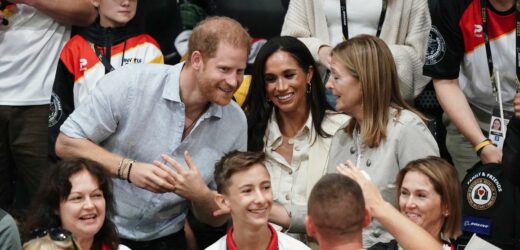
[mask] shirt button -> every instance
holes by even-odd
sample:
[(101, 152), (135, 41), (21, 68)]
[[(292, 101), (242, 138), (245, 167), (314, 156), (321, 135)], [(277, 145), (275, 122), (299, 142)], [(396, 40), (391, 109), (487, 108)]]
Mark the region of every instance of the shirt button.
[(300, 149), (300, 147), (299, 146), (295, 146), (294, 150), (295, 148), (295, 151), (299, 151)]
[(291, 170), (289, 170), (288, 174), (291, 175), (292, 175), (293, 171)]
[(371, 166), (371, 162), (369, 158), (366, 163), (366, 166), (369, 167)]
[(288, 200), (289, 202), (290, 198), (289, 194), (285, 194), (287, 195), (285, 196), (286, 200)]
[(288, 140), (288, 144), (292, 144), (290, 145), (294, 144), (294, 138), (293, 140), (292, 138)]

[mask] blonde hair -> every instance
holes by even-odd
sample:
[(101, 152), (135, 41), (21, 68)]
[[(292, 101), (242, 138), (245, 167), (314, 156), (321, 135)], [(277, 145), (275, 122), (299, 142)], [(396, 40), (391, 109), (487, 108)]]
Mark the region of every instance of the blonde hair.
[(251, 38), (243, 26), (235, 20), (228, 17), (214, 16), (201, 21), (193, 30), (188, 42), (188, 55), (187, 62), (191, 61), (191, 56), (194, 51), (199, 51), (203, 55), (203, 59), (206, 60), (215, 56), (218, 47), (221, 42), (227, 43), (237, 48), (244, 48), (248, 54), (250, 50)]
[(52, 240), (48, 234), (47, 235), (33, 239), (27, 242), (23, 245), (23, 250), (82, 250), (72, 237), (63, 241), (56, 241)]
[[(391, 52), (384, 41), (374, 36), (366, 35), (359, 35), (337, 45), (332, 52), (332, 57), (339, 62), (360, 82), (362, 93), (362, 102), (363, 122), (359, 128), (363, 139), (363, 143), (371, 147), (377, 147), (387, 136), (386, 128), (389, 120), (390, 107), (396, 108), (398, 112), (395, 116), (399, 116), (401, 110), (406, 109), (415, 113), (424, 120), (425, 118), (421, 114), (405, 102), (400, 92), (399, 81), (395, 63)], [(354, 129), (359, 126), (359, 122), (352, 118), (344, 131), (352, 136)]]
[(462, 199), (460, 183), (459, 184), (457, 172), (453, 166), (442, 158), (434, 156), (430, 156), (426, 158), (419, 159), (409, 162), (398, 174), (396, 178), (397, 194), (397, 199), (399, 199), (400, 192), (405, 175), (409, 172), (417, 172), (423, 174), (428, 177), (435, 190), (441, 197), (441, 206), (447, 206), (450, 215), (446, 216), (441, 231), (445, 237), (451, 238), (455, 238), (462, 234), (461, 230), (462, 212)]

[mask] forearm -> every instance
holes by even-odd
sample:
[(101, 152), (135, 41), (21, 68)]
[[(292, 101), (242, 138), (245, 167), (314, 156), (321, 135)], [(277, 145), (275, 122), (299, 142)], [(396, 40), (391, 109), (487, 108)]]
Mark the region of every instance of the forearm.
[(97, 145), (91, 141), (87, 139), (81, 138), (73, 138), (66, 135), (62, 133), (60, 133), (57, 139), (56, 144), (56, 153), (59, 157), (64, 158), (80, 158), (89, 160), (93, 161), (97, 163), (104, 168), (113, 176), (117, 176), (118, 167), (123, 157), (116, 154), (110, 152)]
[(483, 134), (474, 116), (466, 98), (463, 93), (458, 84), (458, 80), (455, 79), (445, 80), (434, 79), (433, 81), (438, 100), (444, 111), (457, 128), (473, 146), (475, 146), (487, 138)]
[(213, 212), (219, 209), (218, 205), (215, 201), (215, 197), (216, 193), (208, 188), (207, 187), (203, 190), (202, 190), (199, 196), (191, 200), (192, 207), (192, 211), (197, 218), (201, 221), (211, 226), (220, 226), (224, 224), (230, 216), (226, 215), (214, 216)]
[(273, 203), (270, 214), (269, 215), (269, 221), (280, 226), (284, 228), (289, 228), (291, 221), (291, 219), (288, 212), (284, 206), (280, 204), (276, 203)]
[(369, 208), (373, 217), (379, 221), (388, 231), (389, 233), (393, 235), (399, 244), (404, 249), (442, 249), (441, 244), (431, 235), (418, 225), (411, 221), (403, 215), (389, 203), (383, 200), (382, 200), (377, 204)]
[(69, 25), (83, 26), (87, 26), (92, 23), (93, 23), (97, 15), (97, 12), (93, 5), (87, 0), (10, 0), (13, 2), (27, 4), (43, 12), (52, 18), (61, 23)]

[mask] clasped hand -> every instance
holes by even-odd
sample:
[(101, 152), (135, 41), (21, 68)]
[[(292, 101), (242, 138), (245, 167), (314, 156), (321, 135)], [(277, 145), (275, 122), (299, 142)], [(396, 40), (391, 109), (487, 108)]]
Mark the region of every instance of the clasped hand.
[[(165, 154), (161, 155), (161, 156), (165, 163), (160, 162), (156, 160), (153, 164), (140, 163), (132, 169), (130, 180), (137, 186), (153, 192), (159, 193), (174, 192), (178, 195), (186, 199), (191, 200), (196, 197), (198, 193), (208, 188), (201, 175), (198, 169), (192, 160), (188, 152), (184, 151), (184, 158), (187, 168), (172, 158)], [(167, 166), (166, 163), (173, 167), (173, 169)]]

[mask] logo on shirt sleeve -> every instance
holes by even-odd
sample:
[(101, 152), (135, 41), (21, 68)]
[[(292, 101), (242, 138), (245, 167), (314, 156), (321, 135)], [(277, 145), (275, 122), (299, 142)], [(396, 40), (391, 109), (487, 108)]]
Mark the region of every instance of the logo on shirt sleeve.
[(63, 114), (62, 106), (61, 103), (60, 99), (57, 94), (53, 92), (51, 98), (50, 106), (49, 119), (48, 127), (52, 127), (56, 125), (61, 118)]
[(432, 65), (436, 64), (440, 61), (442, 60), (445, 55), (446, 51), (446, 44), (444, 39), (442, 35), (435, 26), (432, 26), (432, 28), (429, 34), (427, 46), (426, 58), (425, 63), (427, 65)]

